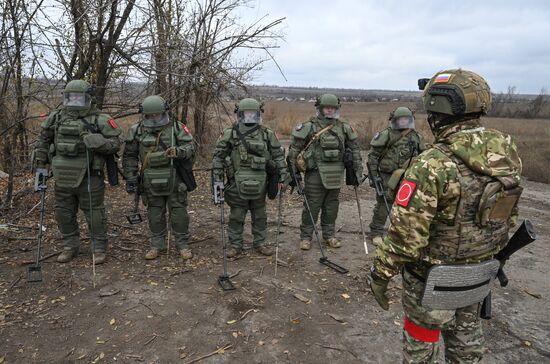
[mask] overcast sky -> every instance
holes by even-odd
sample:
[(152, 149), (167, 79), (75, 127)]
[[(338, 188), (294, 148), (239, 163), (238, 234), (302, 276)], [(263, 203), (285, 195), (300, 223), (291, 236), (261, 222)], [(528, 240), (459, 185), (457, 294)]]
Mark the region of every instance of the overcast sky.
[(431, 76), (439, 70), (460, 67), (474, 71), (485, 77), (494, 92), (505, 91), (509, 85), (514, 85), (520, 93), (538, 93), (543, 86), (549, 91), (550, 81), (550, 1), (475, 1), (471, 0), (453, 1), (383, 1), (351, 0), (347, 1), (325, 0), (257, 0), (256, 7), (245, 14), (246, 18), (268, 15), (270, 19), (286, 17), (284, 28), (285, 39), (273, 53), (289, 81), (284, 79), (273, 64), (266, 64), (263, 71), (257, 73), (254, 83), (283, 85), (375, 89), (415, 90), (418, 78)]

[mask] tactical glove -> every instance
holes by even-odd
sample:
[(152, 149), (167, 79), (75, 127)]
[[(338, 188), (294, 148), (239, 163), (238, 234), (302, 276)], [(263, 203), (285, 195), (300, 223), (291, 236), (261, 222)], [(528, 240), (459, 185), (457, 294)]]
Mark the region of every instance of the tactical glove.
[(373, 266), (371, 269), (371, 273), (369, 281), (370, 288), (376, 300), (380, 307), (384, 310), (389, 310), (389, 303), (387, 295), (387, 288), (389, 281), (383, 278), (379, 277)]
[(213, 198), (214, 202), (216, 205), (220, 204), (225, 201), (224, 200), (224, 191), (225, 185), (224, 187), (224, 182), (220, 181), (215, 181), (212, 186)]
[(109, 140), (105, 138), (102, 134), (98, 133), (88, 133), (83, 136), (83, 141), (87, 149), (92, 150), (90, 151), (95, 151), (103, 147), (110, 142)]
[(137, 193), (138, 181), (136, 176), (133, 177), (128, 177), (126, 180), (126, 192), (130, 194), (133, 193)]

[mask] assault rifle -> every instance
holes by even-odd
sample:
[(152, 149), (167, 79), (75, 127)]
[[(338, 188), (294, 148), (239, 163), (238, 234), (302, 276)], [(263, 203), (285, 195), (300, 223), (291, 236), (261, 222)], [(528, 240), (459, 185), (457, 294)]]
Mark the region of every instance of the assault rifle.
[(382, 178), (378, 175), (380, 174), (374, 175), (374, 174), (371, 169), (371, 167), (367, 162), (368, 176), (368, 177), (375, 189), (376, 193), (376, 195), (383, 198), (387, 212), (390, 213), (390, 207), (387, 200), (384, 189), (383, 182)]
[[(526, 219), (516, 231), (509, 240), (506, 246), (495, 255), (495, 258), (501, 263), (497, 273), (497, 277), (502, 288), (508, 285), (509, 281), (503, 269), (506, 262), (514, 253), (536, 240), (536, 233), (530, 220)], [(491, 292), (484, 300), (481, 309), (481, 318), (486, 319), (491, 319)]]

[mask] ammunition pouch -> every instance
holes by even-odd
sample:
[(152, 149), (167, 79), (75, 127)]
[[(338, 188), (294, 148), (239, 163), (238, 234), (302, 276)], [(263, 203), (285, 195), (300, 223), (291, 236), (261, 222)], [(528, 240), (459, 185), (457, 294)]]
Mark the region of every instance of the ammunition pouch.
[(266, 188), (266, 175), (265, 171), (260, 172), (256, 172), (249, 170), (245, 169), (241, 169), (235, 173), (235, 181), (238, 193), (240, 198), (247, 200), (252, 200), (261, 198), (264, 196)]
[(79, 186), (87, 171), (86, 158), (77, 158), (67, 157), (60, 155), (56, 155), (53, 159), (51, 167), (55, 178), (56, 186), (64, 188), (75, 188)]

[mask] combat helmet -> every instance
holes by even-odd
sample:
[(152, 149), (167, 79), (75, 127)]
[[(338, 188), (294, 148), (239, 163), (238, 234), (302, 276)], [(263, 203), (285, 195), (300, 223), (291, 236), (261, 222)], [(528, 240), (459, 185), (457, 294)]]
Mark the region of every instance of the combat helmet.
[(77, 112), (89, 110), (92, 104), (93, 98), (95, 95), (95, 87), (88, 82), (84, 80), (73, 80), (68, 82), (63, 91), (63, 103), (64, 107), (70, 111), (77, 111)]
[[(339, 110), (341, 106), (340, 99), (336, 95), (332, 94), (324, 94), (316, 99), (315, 106), (317, 110), (319, 116), (327, 118), (339, 118)], [(324, 114), (323, 109), (326, 107), (331, 107), (337, 109), (332, 116), (328, 116)]]
[(394, 111), (390, 113), (389, 119), (391, 128), (396, 130), (409, 129), (415, 129), (415, 119), (413, 113), (409, 108), (405, 107), (397, 107)]
[(255, 99), (251, 98), (243, 98), (239, 103), (235, 105), (235, 113), (237, 114), (237, 118), (238, 122), (243, 124), (246, 126), (252, 126), (256, 125), (261, 124), (262, 120), (261, 114), (263, 113), (263, 105)]
[(169, 122), (169, 118), (168, 114), (169, 106), (168, 102), (164, 100), (161, 96), (154, 95), (146, 97), (140, 105), (140, 111), (143, 115), (143, 126), (149, 128), (156, 128), (166, 126)]
[(480, 76), (473, 72), (461, 69), (451, 69), (436, 73), (431, 79), (420, 79), (418, 82), (419, 88), (424, 91), (422, 98), (424, 107), (428, 114), (428, 120), (433, 131), (445, 125), (449, 125), (458, 121), (477, 118), (487, 113), (491, 105), (491, 95), (490, 88), (486, 81)]

